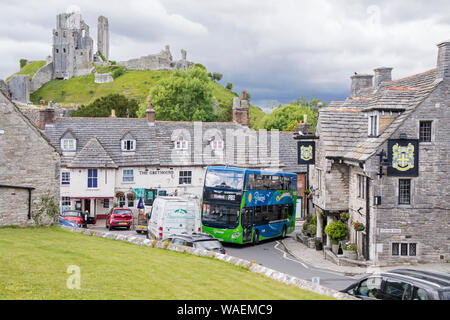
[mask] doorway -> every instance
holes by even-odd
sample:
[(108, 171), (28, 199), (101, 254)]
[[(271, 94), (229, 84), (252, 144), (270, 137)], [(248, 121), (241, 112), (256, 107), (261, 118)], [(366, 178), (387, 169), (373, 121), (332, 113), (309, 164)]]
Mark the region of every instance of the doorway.
[(243, 208), (242, 210), (241, 223), (243, 230), (243, 243), (252, 241), (252, 226), (253, 208)]

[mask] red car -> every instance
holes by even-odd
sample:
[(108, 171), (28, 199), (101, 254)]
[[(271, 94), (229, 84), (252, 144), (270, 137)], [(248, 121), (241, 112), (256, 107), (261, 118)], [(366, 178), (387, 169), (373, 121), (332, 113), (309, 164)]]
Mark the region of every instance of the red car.
[(60, 215), (60, 217), (64, 219), (74, 221), (76, 224), (77, 222), (78, 227), (86, 227), (87, 221), (85, 221), (85, 216), (81, 211), (75, 210), (69, 210), (62, 212)]
[(128, 231), (131, 227), (133, 219), (133, 215), (131, 209), (125, 208), (112, 208), (108, 213), (107, 217), (106, 218), (106, 226), (110, 231), (112, 228), (125, 227)]

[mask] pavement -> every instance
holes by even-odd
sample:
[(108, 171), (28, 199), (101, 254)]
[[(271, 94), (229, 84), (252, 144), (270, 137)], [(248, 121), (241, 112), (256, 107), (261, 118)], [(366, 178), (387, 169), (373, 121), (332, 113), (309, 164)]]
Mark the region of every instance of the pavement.
[(314, 268), (336, 272), (348, 276), (371, 274), (375, 272), (382, 272), (397, 269), (404, 268), (420, 270), (436, 271), (439, 272), (450, 273), (450, 263), (422, 264), (406, 264), (380, 267), (372, 266), (341, 266), (337, 265), (330, 260), (326, 260), (324, 251), (319, 251), (312, 249), (297, 241), (295, 235), (291, 238), (285, 238), (282, 242), (287, 252), (300, 262)]

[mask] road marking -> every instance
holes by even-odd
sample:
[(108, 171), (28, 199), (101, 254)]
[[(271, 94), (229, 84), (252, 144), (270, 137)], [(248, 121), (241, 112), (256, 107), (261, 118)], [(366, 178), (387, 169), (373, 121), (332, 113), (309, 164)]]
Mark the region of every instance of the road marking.
[(278, 241), (276, 241), (276, 245), (273, 247), (277, 250), (283, 253), (283, 258), (285, 258), (287, 260), (301, 264), (304, 267), (308, 269), (310, 268), (305, 264), (300, 261), (288, 257), (286, 252), (283, 250), (278, 248), (278, 247), (280, 244), (280, 242)]

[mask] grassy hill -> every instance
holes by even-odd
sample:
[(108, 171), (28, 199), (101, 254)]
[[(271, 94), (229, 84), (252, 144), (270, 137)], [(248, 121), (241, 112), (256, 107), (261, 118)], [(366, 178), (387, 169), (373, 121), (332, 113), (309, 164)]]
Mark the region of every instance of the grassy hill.
[[(86, 105), (103, 96), (113, 93), (123, 94), (129, 98), (134, 98), (144, 105), (151, 88), (159, 81), (169, 76), (170, 71), (144, 71), (126, 70), (115, 78), (113, 82), (101, 84), (94, 83), (94, 74), (72, 78), (68, 80), (53, 80), (47, 83), (31, 95), (30, 99), (34, 104), (38, 104), (41, 99), (48, 101), (53, 101), (62, 105), (68, 106), (81, 104)], [(228, 90), (216, 82), (211, 81), (213, 86), (213, 94), (218, 101), (221, 107), (231, 107), (233, 98), (238, 96), (234, 91)], [(250, 127), (257, 129), (260, 124), (262, 118), (265, 114), (262, 110), (252, 105), (249, 112), (250, 114)], [(112, 71), (99, 66), (97, 71), (102, 73)]]
[(40, 61), (34, 61), (27, 64), (18, 72), (8, 77), (6, 80), (7, 81), (13, 76), (19, 74), (29, 75), (30, 79), (31, 81), (31, 79), (38, 70), (44, 66), (45, 66), (46, 62), (47, 61), (38, 60)]
[[(247, 268), (239, 267), (208, 257), (202, 257), (156, 248), (135, 245), (119, 241), (87, 236), (70, 232), (56, 226), (48, 228), (0, 228), (0, 300), (11, 300), (28, 299), (37, 300), (120, 299), (157, 300), (161, 299), (176, 300), (232, 300), (246, 299), (270, 300), (287, 299), (304, 300), (329, 299), (331, 298), (279, 282), (251, 272)], [(81, 281), (79, 289), (69, 289), (66, 285), (71, 275), (67, 268), (72, 265), (79, 267)]]

